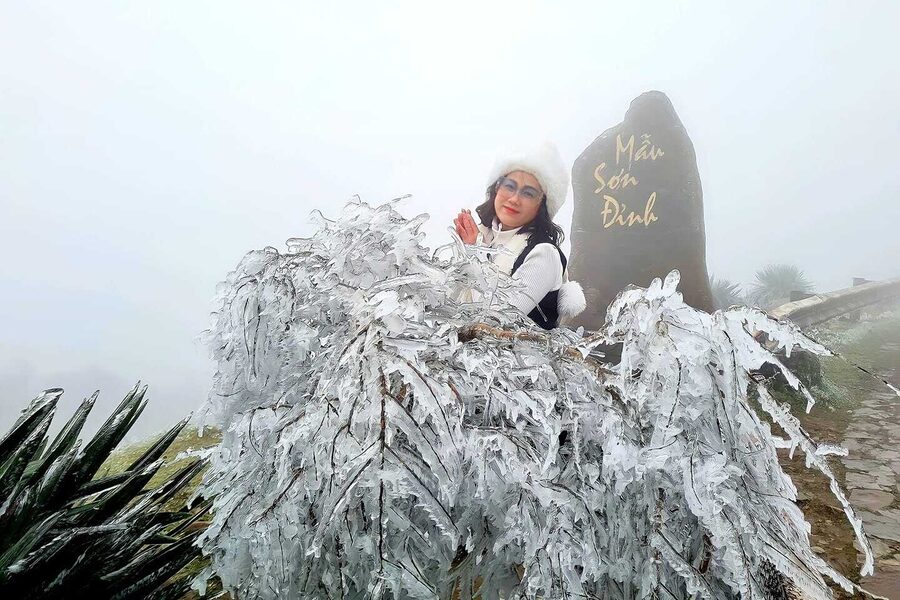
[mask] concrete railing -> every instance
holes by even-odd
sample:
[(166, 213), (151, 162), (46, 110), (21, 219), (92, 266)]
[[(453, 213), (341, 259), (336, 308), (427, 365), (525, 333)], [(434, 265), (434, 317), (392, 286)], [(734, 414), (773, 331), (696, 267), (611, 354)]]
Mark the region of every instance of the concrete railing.
[(806, 327), (883, 302), (900, 299), (900, 278), (881, 282), (869, 282), (833, 292), (818, 294), (782, 305), (770, 311), (769, 314), (780, 319), (785, 318), (789, 319), (801, 327)]

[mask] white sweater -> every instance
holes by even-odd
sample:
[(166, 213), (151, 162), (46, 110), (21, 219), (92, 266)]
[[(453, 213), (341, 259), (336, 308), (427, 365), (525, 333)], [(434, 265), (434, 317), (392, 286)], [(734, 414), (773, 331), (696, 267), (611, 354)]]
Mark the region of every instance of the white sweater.
[[(510, 298), (510, 303), (526, 315), (551, 291), (559, 290), (564, 281), (564, 274), (558, 249), (551, 243), (540, 243), (534, 247), (512, 277), (514, 281), (518, 281), (522, 284)], [(527, 244), (529, 233), (519, 233), (520, 228), (506, 230), (502, 230), (499, 221), (495, 220), (490, 229), (482, 225), (478, 225), (481, 236), (480, 243), (485, 246), (508, 249), (510, 253), (499, 253), (491, 255), (490, 260), (504, 272), (509, 274), (516, 259)]]

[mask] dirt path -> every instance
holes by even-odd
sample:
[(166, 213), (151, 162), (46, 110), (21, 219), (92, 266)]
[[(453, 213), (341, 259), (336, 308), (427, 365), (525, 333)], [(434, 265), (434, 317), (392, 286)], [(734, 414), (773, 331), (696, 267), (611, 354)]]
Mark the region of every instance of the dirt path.
[[(889, 598), (900, 600), (900, 398), (882, 383), (839, 360), (827, 359), (823, 365), (827, 378), (838, 385), (837, 393), (845, 397), (845, 402), (803, 417), (804, 425), (817, 440), (841, 443), (850, 454), (839, 461), (832, 461), (852, 504), (862, 519), (876, 557), (875, 575), (858, 580), (866, 589)], [(861, 555), (852, 544), (852, 533), (836, 500), (827, 492), (824, 479), (809, 473), (795, 462), (786, 466), (800, 489), (801, 505), (813, 527), (813, 543), (829, 561), (848, 575), (860, 573)], [(895, 313), (884, 320), (858, 324), (837, 323), (829, 327), (830, 339), (822, 340), (849, 359), (871, 370), (900, 388), (900, 317)]]
[[(864, 586), (889, 598), (900, 598), (900, 398), (887, 387), (865, 394), (859, 407), (854, 409), (842, 443), (851, 452), (842, 461), (846, 470), (845, 485), (850, 494), (850, 502), (859, 512), (876, 555), (876, 573), (861, 581)], [(896, 386), (900, 388), (900, 359), (900, 334), (892, 340), (882, 340), (877, 355), (873, 357), (877, 372)], [(891, 367), (884, 360), (893, 356)]]

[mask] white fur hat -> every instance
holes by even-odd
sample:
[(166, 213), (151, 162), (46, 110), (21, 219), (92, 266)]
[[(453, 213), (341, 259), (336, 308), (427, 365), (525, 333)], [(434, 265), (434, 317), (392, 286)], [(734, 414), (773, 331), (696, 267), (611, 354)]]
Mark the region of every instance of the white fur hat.
[(537, 179), (547, 197), (547, 206), (550, 217), (554, 217), (566, 200), (569, 183), (569, 173), (556, 146), (550, 142), (544, 142), (535, 148), (525, 148), (499, 154), (491, 171), (488, 181), (488, 187), (497, 181), (500, 177), (517, 170), (528, 172)]

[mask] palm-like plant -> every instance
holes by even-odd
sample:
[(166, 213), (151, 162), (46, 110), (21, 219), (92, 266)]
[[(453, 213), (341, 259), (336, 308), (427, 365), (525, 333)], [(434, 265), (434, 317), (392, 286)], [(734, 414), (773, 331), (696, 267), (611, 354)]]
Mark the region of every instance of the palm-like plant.
[(739, 284), (731, 282), (727, 279), (711, 276), (709, 281), (713, 296), (715, 309), (724, 309), (734, 305), (744, 304), (745, 301)]
[(209, 504), (172, 509), (166, 504), (204, 468), (204, 461), (193, 460), (152, 491), (144, 488), (163, 464), (162, 455), (187, 423), (187, 418), (172, 428), (121, 473), (94, 479), (97, 472), (146, 407), (146, 387), (134, 387), (83, 449), (79, 435), (99, 393), (83, 402), (52, 442), (47, 435), (62, 389), (49, 389), (34, 399), (0, 443), (0, 596), (7, 598), (65, 598), (168, 599), (181, 597), (190, 587), (186, 579), (169, 580), (200, 553), (193, 543), (198, 534), (193, 524), (207, 512)]
[(813, 285), (807, 278), (803, 271), (794, 265), (782, 264), (770, 264), (756, 272), (752, 292), (752, 298), (759, 305), (765, 308), (770, 308), (789, 301), (791, 292), (797, 291), (808, 293), (813, 291)]

